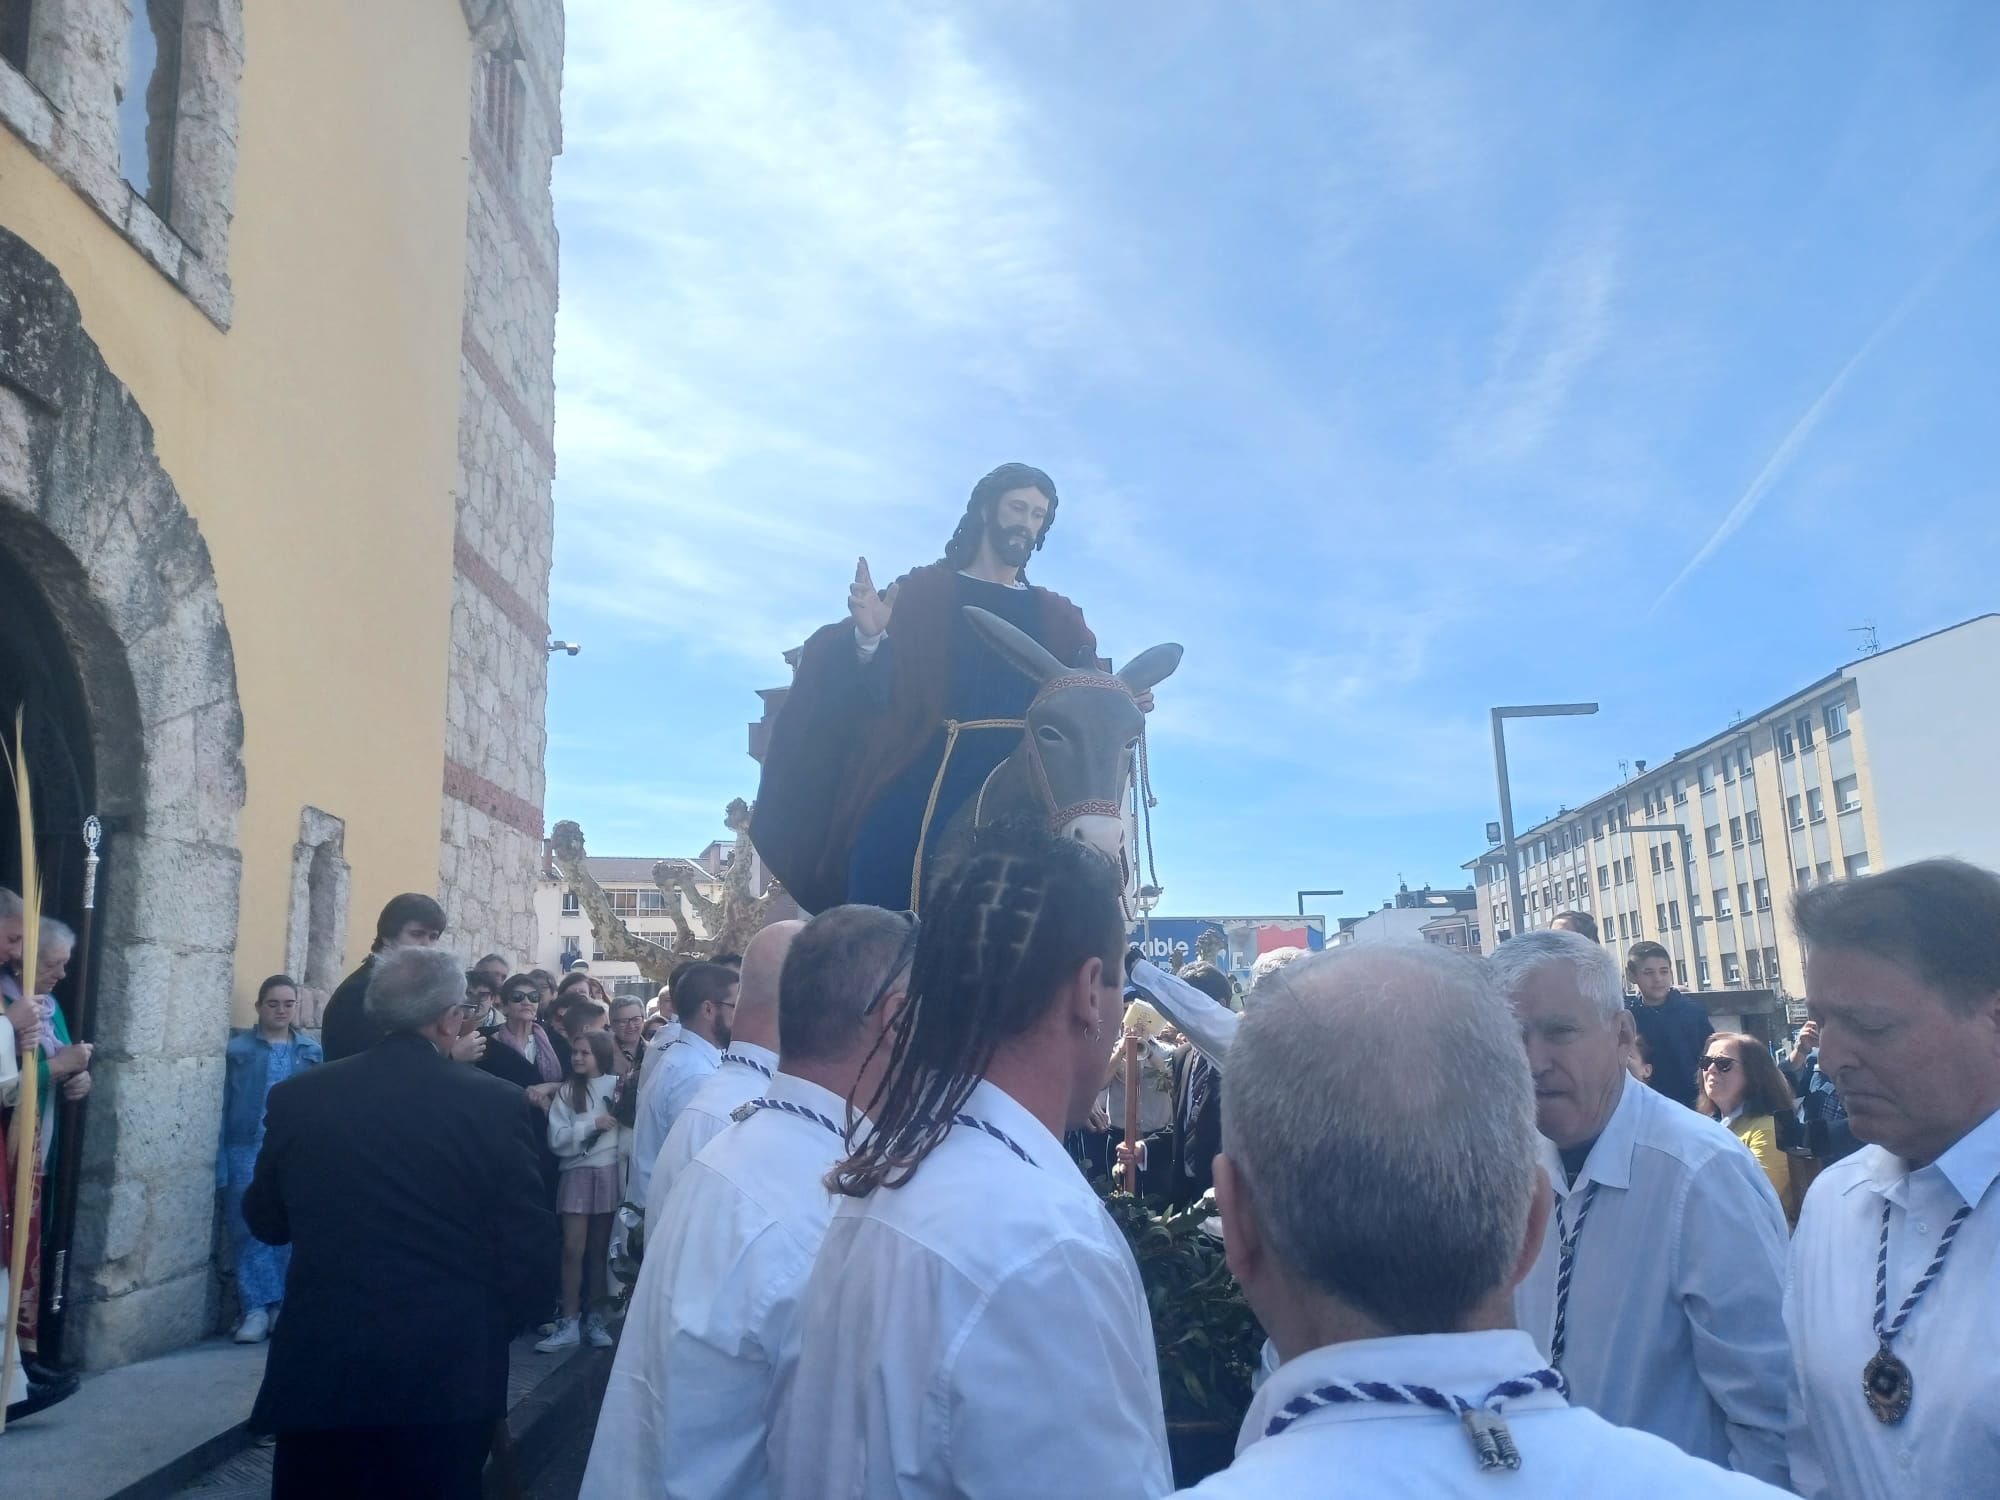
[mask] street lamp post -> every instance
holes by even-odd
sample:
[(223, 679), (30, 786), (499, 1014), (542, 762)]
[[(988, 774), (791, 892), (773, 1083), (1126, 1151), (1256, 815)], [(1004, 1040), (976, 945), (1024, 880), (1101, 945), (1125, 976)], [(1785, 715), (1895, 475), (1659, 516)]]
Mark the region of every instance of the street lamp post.
[(1142, 934), (1147, 956), (1151, 957), (1150, 938), (1150, 916), (1163, 894), (1163, 889), (1155, 885), (1143, 885), (1137, 890), (1136, 903), (1142, 918)]
[(1514, 842), (1514, 829), (1504, 732), (1505, 721), (1510, 718), (1593, 715), (1598, 712), (1598, 703), (1583, 703), (1497, 706), (1490, 710), (1501, 821), (1502, 844), (1506, 865), (1509, 899), (1509, 933), (1519, 932), (1522, 920), (1522, 906), (1519, 873)]
[(1339, 896), (1344, 895), (1344, 890), (1338, 889), (1307, 889), (1297, 891), (1297, 914), (1302, 917), (1306, 915), (1304, 904), (1305, 898), (1309, 896)]

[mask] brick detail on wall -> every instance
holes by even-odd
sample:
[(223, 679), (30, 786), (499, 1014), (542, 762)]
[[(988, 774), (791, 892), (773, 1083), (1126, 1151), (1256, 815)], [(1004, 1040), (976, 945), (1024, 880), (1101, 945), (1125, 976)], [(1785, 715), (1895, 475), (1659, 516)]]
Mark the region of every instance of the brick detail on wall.
[(462, 353), (498, 404), (510, 419), (528, 446), (552, 473), (557, 463), (552, 437), (541, 428), (511, 388), (490, 354), (467, 329), (462, 336)]
[(537, 840), (544, 836), (542, 809), (525, 799), (510, 792), (458, 762), (447, 759), (444, 766), (443, 788), (446, 796), (465, 803), (501, 823)]
[(454, 562), (457, 573), (481, 592), (511, 621), (538, 644), (545, 644), (548, 634), (548, 623), (528, 600), (507, 584), (495, 568), (480, 555), (463, 532), (459, 531), (454, 536)]

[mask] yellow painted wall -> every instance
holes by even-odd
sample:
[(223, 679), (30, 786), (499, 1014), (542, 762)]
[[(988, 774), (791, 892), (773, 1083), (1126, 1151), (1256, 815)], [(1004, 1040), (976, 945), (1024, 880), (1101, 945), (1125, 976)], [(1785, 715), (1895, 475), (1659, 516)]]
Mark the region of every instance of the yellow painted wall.
[(232, 326), (225, 334), (8, 132), (0, 129), (0, 221), (55, 264), (80, 303), (84, 325), (154, 425), (158, 455), (209, 544), (234, 651), (244, 718), (247, 800), (238, 829), (243, 865), (234, 1009), (246, 1022), (255, 982), (284, 965), (291, 850), (306, 803), (345, 818), (352, 875), (348, 959), (366, 952), (379, 906), (397, 891), (437, 889), (458, 424), (472, 50), (461, 9), (448, 0), (265, 0), (247, 5), (235, 217), (231, 240)]

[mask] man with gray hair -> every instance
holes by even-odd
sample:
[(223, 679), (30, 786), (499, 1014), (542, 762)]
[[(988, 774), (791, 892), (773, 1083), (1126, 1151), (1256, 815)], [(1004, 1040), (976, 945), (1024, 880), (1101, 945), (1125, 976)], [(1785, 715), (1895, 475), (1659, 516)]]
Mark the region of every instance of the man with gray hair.
[(1533, 1338), (1513, 1327), (1511, 1293), (1537, 1256), (1550, 1212), (1550, 1190), (1537, 1169), (1534, 1094), (1508, 1007), (1478, 963), (1428, 944), (1342, 950), (1301, 960), (1264, 983), (1233, 1044), (1216, 1187), (1229, 1261), (1282, 1361), (1251, 1402), (1232, 1467), (1186, 1493), (1214, 1498), (1323, 1494), (1330, 1474), (1355, 1495), (1487, 1496), (1496, 1469), (1520, 1469), (1504, 1487), (1510, 1495), (1568, 1498), (1625, 1483), (1652, 1497), (1775, 1497), (1778, 1491), (1689, 1457), (1658, 1438), (1620, 1428), (1568, 1401)]
[[(734, 1121), (683, 1167), (659, 1214), (649, 1212), (646, 1254), (601, 1411), (581, 1494), (587, 1500), (633, 1495), (762, 1497), (769, 1493), (765, 1444), (769, 1419), (797, 1356), (801, 1295), (834, 1209), (825, 1179), (847, 1152), (849, 1100), (872, 1098), (889, 1061), (884, 1032), (900, 1009), (914, 948), (915, 918), (867, 906), (840, 906), (821, 913), (802, 929), (770, 938), (785, 954), (775, 983), (777, 1067), (761, 1092), (738, 1105)], [(743, 992), (754, 994), (760, 962), (766, 928), (745, 953)]]
[(1544, 931), (1514, 936), (1486, 961), (1515, 1012), (1531, 1072), (1542, 1163), (1555, 1190), (1556, 1207), (1535, 1264), (1515, 1295), (1518, 1318), (1568, 1380), (1573, 1398), (1613, 1422), (1654, 1433), (1690, 1453), (1779, 1484), (1786, 1484), (1785, 1436), (1788, 1352), (1781, 1314), (1786, 1238), (1784, 1215), (1764, 1171), (1727, 1129), (1639, 1083), (1623, 1066), (1635, 1030), (1614, 962), (1602, 948), (1573, 933)]
[(518, 1088), (475, 1068), (451, 1066), (449, 1056), (470, 1011), (461, 959), (438, 948), (408, 945), (379, 952), (368, 977), (365, 1018), (383, 1037), (365, 1052), (292, 1076), (268, 1094), (266, 1134), (243, 1205), (244, 1222), (261, 1241), (294, 1246), (283, 1309), (251, 1420), (254, 1430), (277, 1433), (273, 1500), (307, 1496), (418, 1495), (474, 1500), (496, 1423), (505, 1413), (509, 1339), (552, 1304), (556, 1290), (556, 1232), (536, 1153), (541, 1117)]

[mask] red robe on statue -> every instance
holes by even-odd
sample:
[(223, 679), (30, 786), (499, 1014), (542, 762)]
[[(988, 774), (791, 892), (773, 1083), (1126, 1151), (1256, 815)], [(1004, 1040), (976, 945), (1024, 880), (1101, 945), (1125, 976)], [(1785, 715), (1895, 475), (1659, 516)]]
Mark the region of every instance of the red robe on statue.
[[(791, 688), (771, 728), (750, 832), (760, 857), (806, 912), (819, 912), (846, 900), (849, 861), (859, 830), (878, 796), (930, 742), (944, 719), (952, 672), (954, 567), (941, 562), (916, 569), (900, 579), (892, 615), (887, 704), (865, 690), (852, 620), (844, 619), (816, 631), (802, 649)], [(1094, 662), (1097, 644), (1077, 606), (1063, 596), (1031, 586), (1042, 613), (1042, 643), (1066, 664)]]

